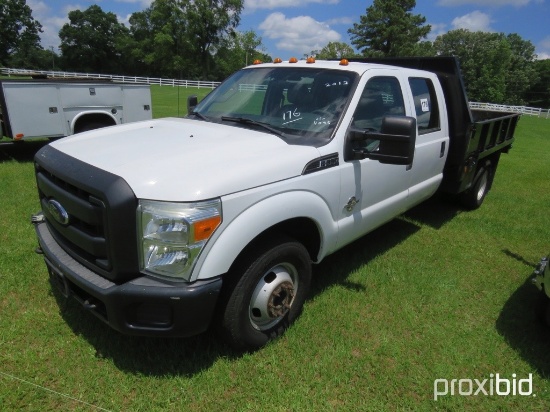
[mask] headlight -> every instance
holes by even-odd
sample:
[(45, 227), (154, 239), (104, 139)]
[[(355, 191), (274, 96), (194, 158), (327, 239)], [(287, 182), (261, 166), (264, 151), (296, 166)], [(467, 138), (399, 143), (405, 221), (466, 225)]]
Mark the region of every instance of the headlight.
[(215, 200), (193, 203), (178, 203), (140, 200), (138, 208), (138, 226), (140, 261), (140, 269), (153, 274), (184, 280), (189, 280), (196, 259), (207, 241), (221, 222), (221, 200)]

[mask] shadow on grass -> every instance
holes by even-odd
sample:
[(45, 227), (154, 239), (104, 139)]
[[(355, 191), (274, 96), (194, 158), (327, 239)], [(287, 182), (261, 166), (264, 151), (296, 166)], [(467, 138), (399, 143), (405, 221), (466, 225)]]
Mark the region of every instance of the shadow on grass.
[(60, 314), (75, 334), (86, 339), (95, 350), (95, 356), (98, 360), (110, 358), (118, 369), (132, 373), (153, 376), (192, 376), (210, 367), (219, 358), (234, 358), (239, 356), (217, 339), (214, 333), (210, 331), (200, 335), (188, 338), (160, 338), (124, 335), (112, 329), (92, 314), (87, 312), (73, 299), (65, 299), (52, 285), (52, 293), (56, 299), (60, 309)]
[(36, 152), (51, 141), (43, 139), (45, 140), (29, 141), (23, 141), (17, 142), (9, 141), (5, 142), (5, 141), (0, 142), (0, 163), (8, 161), (27, 162), (31, 162), (33, 159)]
[(406, 218), (428, 226), (435, 229), (439, 229), (459, 214), (463, 212), (463, 208), (459, 204), (457, 200), (450, 195), (438, 192), (432, 197), (408, 211), (403, 216)]
[[(76, 335), (82, 336), (93, 346), (99, 359), (111, 359), (119, 369), (130, 372), (154, 376), (191, 376), (211, 367), (219, 358), (234, 359), (243, 355), (233, 351), (218, 339), (215, 332), (210, 331), (198, 336), (187, 338), (158, 338), (127, 336), (114, 331), (100, 320), (86, 311), (73, 299), (65, 299), (52, 285), (52, 292), (58, 303), (61, 315)], [(418, 231), (419, 226), (398, 218), (356, 241), (330, 256), (314, 268), (314, 278), (309, 299), (313, 298), (328, 288), (338, 284), (352, 291), (363, 291), (365, 286), (351, 282), (346, 278), (355, 270), (366, 264), (378, 255), (390, 249)]]
[[(509, 345), (545, 379), (550, 379), (550, 328), (538, 319), (536, 312), (541, 294), (533, 284), (530, 276), (510, 297), (505, 303), (496, 322), (496, 328), (499, 334), (505, 338)], [(533, 266), (528, 261), (508, 251), (502, 251), (508, 256), (523, 262), (528, 266)]]

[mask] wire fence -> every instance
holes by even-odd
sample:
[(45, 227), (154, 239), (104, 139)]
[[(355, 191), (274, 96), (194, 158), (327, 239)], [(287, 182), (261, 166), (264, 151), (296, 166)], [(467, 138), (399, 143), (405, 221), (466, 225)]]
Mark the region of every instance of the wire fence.
[[(84, 73), (53, 71), (30, 70), (26, 69), (0, 68), (0, 72), (6, 76), (40, 76), (69, 79), (70, 78), (83, 78), (91, 80), (109, 80), (117, 82), (133, 83), (154, 85), (191, 88), (204, 88), (215, 89), (221, 82), (186, 80), (168, 79), (147, 77), (129, 76)], [(469, 102), (470, 108), (494, 111), (511, 112), (515, 112), (538, 117), (550, 118), (550, 109), (546, 109), (521, 106), (514, 106), (490, 103)]]

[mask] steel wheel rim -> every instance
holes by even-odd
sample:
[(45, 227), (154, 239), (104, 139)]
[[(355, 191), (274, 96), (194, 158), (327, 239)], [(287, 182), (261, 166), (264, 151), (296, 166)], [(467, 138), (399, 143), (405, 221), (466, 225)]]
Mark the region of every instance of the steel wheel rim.
[(280, 263), (271, 268), (263, 274), (255, 288), (250, 301), (249, 308), (249, 316), (252, 326), (256, 329), (262, 331), (269, 329), (278, 324), (288, 313), (294, 301), (298, 288), (298, 272), (294, 265), (287, 263)]

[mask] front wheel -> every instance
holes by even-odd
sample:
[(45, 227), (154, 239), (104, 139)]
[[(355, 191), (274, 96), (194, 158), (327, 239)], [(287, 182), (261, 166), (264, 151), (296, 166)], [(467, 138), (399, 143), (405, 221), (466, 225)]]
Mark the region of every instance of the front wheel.
[(234, 349), (247, 351), (255, 350), (281, 335), (300, 314), (309, 289), (311, 278), (311, 267), (310, 256), (302, 244), (291, 239), (283, 238), (270, 240), (259, 245), (255, 254), (246, 259), (228, 274), (229, 285), (225, 290), (226, 297), (219, 326), (224, 337)]

